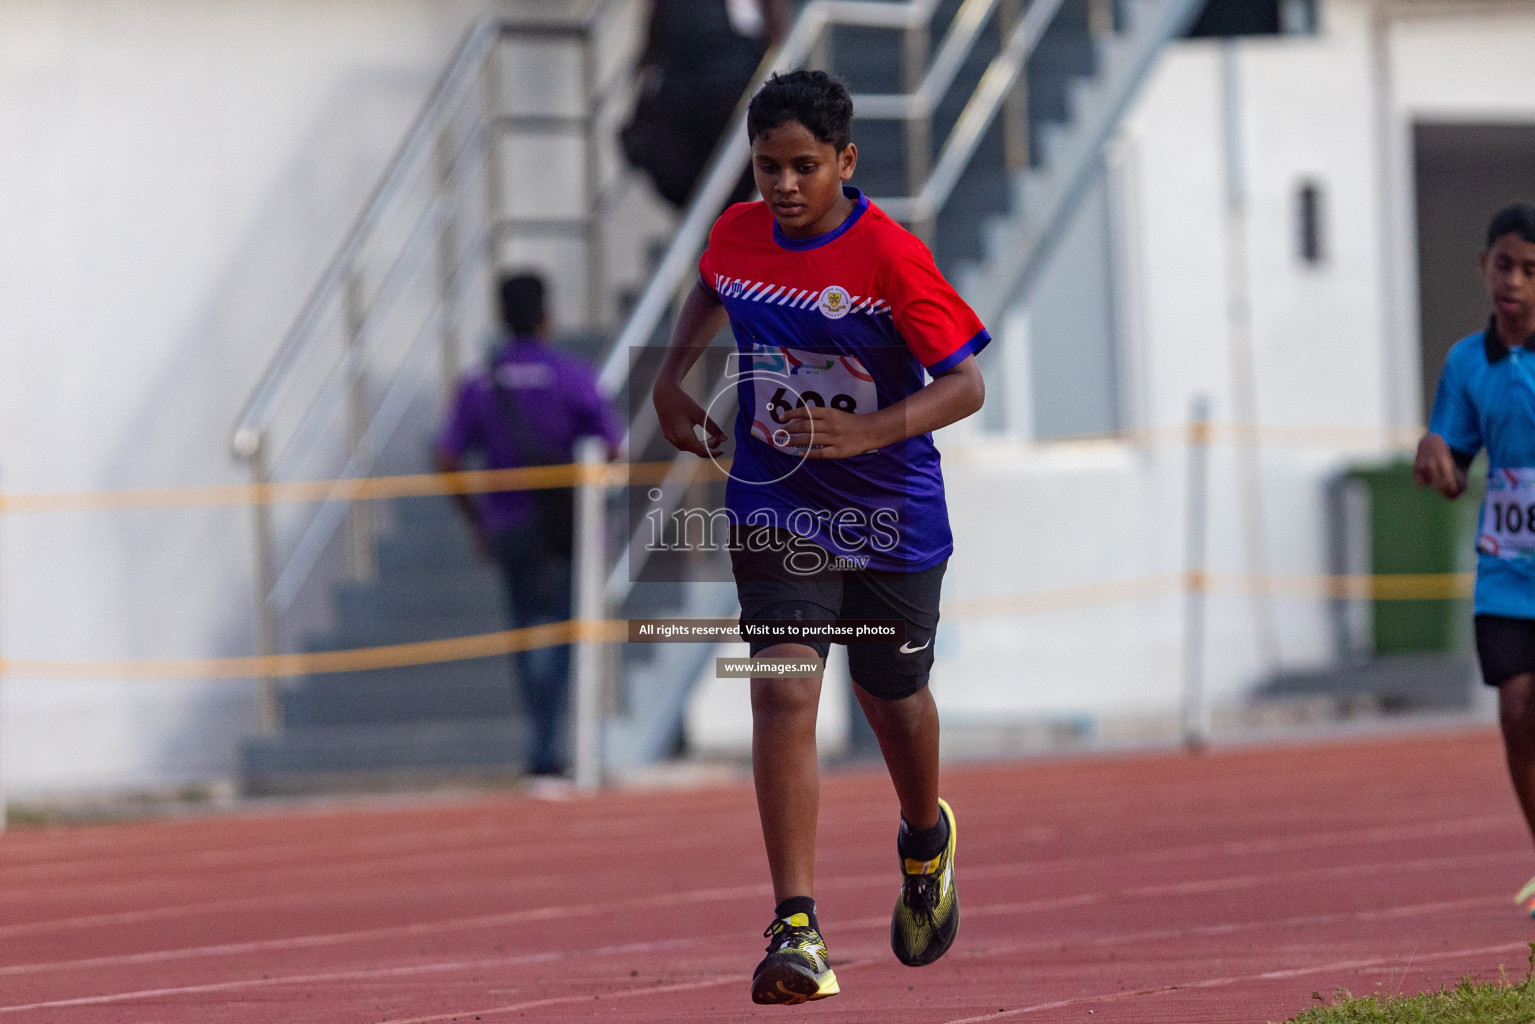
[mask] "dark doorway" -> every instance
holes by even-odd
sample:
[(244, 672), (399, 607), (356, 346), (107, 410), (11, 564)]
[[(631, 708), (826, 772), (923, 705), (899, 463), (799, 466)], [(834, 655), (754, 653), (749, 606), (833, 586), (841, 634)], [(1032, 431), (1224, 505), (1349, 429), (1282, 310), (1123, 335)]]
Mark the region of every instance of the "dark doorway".
[(1418, 124), (1414, 125), (1422, 371), (1422, 416), (1426, 421), (1439, 375), (1449, 348), (1459, 339), (1482, 328), (1491, 310), (1476, 268), (1476, 256), (1484, 248), (1486, 227), (1494, 212), (1515, 201), (1535, 203), (1535, 124)]

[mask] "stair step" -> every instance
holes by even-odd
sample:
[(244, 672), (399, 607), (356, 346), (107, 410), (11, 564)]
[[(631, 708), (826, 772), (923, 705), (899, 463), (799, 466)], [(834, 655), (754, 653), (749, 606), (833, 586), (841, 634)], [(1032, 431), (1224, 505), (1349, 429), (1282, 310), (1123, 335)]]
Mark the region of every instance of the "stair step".
[(447, 579), (441, 573), (432, 575), (441, 583), (433, 586), (416, 586), (407, 581), (398, 586), (369, 585), (365, 583), (347, 583), (333, 594), (335, 611), (339, 621), (349, 623), (380, 619), (427, 617), (483, 620), (489, 615), (503, 614), (503, 599), (501, 589), (496, 578), (466, 573), (457, 580)]
[(479, 769), (514, 769), (525, 763), (528, 744), (527, 726), (521, 718), (504, 717), (469, 720), (393, 725), (339, 726), (291, 729), (276, 737), (260, 737), (247, 741), (241, 752), (242, 785), (252, 795), (334, 788), (340, 777), (390, 773)]
[(464, 527), (459, 509), (446, 496), (435, 495), (431, 496), (396, 499), (390, 503), (395, 527), (398, 532), (419, 529), (442, 529), (455, 528), (462, 531)]
[(514, 689), (511, 658), (500, 657), (309, 677), (301, 687), (282, 694), (283, 720), (289, 727), (301, 727), (444, 720), (517, 715), (523, 709)]
[(315, 648), (314, 654), (326, 651), (349, 650), (446, 640), (501, 632), (509, 628), (504, 616), (487, 613), (482, 619), (461, 616), (420, 620), (408, 618), (375, 620), (343, 624), (331, 631), (315, 635), (305, 646)]
[(401, 533), (382, 538), (376, 550), (379, 572), (385, 575), (401, 572), (408, 573), (425, 569), (476, 568), (485, 564), (469, 540), (467, 528), (462, 527), (455, 533), (443, 532), (440, 536), (433, 532)]
[(837, 75), (847, 84), (850, 91), (857, 93), (892, 93), (901, 91), (901, 35), (899, 31), (874, 27), (838, 25), (832, 28), (831, 50)]

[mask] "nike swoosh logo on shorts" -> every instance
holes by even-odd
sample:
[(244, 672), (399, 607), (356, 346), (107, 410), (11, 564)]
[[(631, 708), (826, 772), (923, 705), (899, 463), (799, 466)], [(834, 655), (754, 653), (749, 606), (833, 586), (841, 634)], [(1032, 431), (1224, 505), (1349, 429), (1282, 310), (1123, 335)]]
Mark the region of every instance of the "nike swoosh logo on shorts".
[(912, 654), (917, 653), (926, 648), (931, 642), (931, 637), (930, 639), (920, 646), (914, 648), (910, 646), (909, 641), (903, 644), (899, 649), (899, 653), (906, 654)]

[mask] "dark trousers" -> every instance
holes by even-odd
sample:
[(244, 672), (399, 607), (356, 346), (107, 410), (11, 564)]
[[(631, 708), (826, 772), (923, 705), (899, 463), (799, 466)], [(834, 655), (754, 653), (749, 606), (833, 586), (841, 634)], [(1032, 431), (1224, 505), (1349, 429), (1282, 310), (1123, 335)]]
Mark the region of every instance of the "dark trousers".
[[(488, 547), (500, 568), (512, 629), (569, 620), (571, 611), (571, 565), (568, 557), (550, 554), (537, 528), (531, 525), (508, 527), (487, 535)], [(568, 705), (570, 646), (564, 645), (519, 652), (516, 656), (517, 672), (532, 728), (529, 772), (536, 774), (562, 774), (565, 767), (564, 721)]]

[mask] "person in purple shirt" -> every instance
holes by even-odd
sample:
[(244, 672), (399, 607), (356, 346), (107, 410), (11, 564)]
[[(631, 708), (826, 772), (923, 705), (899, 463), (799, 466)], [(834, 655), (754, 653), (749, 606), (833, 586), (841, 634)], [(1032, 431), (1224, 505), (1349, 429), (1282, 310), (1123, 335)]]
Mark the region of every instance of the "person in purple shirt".
[[(458, 472), (473, 455), (489, 470), (571, 463), (576, 438), (596, 435), (606, 440), (611, 458), (623, 437), (619, 421), (599, 391), (594, 368), (579, 358), (551, 349), (546, 342), (549, 328), (543, 279), (526, 274), (502, 278), (499, 287), (501, 310), (507, 337), (485, 367), (465, 377), (436, 448), (436, 465), (441, 472)], [(481, 553), (496, 562), (501, 573), (513, 629), (568, 620), (571, 614), (572, 491), (567, 488), (486, 493), (482, 496), (454, 495)], [(565, 772), (561, 723), (568, 701), (569, 646), (519, 652), (516, 667), (533, 730), (528, 773), (549, 776)]]

